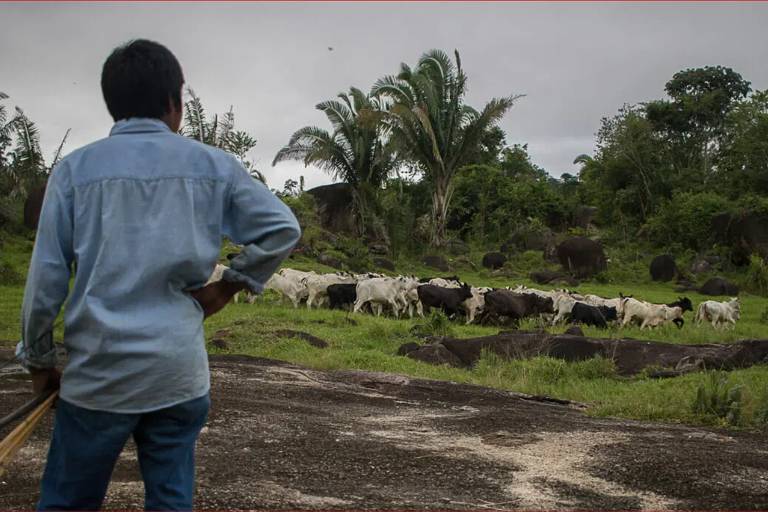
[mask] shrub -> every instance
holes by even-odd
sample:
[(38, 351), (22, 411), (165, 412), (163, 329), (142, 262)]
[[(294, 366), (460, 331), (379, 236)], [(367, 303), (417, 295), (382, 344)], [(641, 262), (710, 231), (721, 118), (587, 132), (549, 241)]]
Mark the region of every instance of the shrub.
[(410, 330), (411, 334), (418, 337), (437, 336), (447, 337), (455, 335), (449, 319), (441, 310), (433, 310), (424, 323), (415, 324)]
[(730, 385), (728, 375), (724, 372), (714, 371), (709, 373), (704, 382), (698, 387), (695, 400), (692, 405), (692, 410), (695, 414), (712, 417), (723, 420), (730, 425), (739, 425), (741, 421), (742, 405), (742, 385)]
[(662, 247), (670, 247), (678, 244), (683, 248), (688, 248), (699, 250), (709, 247), (712, 241), (711, 221), (714, 216), (730, 209), (731, 203), (722, 196), (712, 192), (696, 193), (685, 192), (677, 194), (663, 205), (659, 209), (654, 215), (649, 218), (645, 226), (645, 230), (650, 240)]
[(768, 295), (768, 265), (759, 255), (752, 255), (750, 258), (750, 263), (745, 277), (742, 284), (744, 288), (753, 293), (764, 296)]

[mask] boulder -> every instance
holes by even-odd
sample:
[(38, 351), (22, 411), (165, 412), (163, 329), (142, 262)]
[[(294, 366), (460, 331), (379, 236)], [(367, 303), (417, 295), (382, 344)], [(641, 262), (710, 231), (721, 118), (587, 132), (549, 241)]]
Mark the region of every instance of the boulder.
[(422, 258), (422, 263), (426, 266), (445, 272), (450, 270), (447, 262), (443, 256), (437, 255), (427, 255)]
[(678, 273), (676, 263), (673, 257), (668, 254), (664, 254), (655, 257), (652, 261), (649, 268), (651, 277), (653, 281), (667, 282), (675, 278)]
[(391, 271), (395, 271), (395, 264), (390, 260), (386, 258), (382, 257), (374, 257), (373, 260), (374, 265), (380, 268)]
[(412, 352), (421, 348), (420, 344), (413, 342), (409, 342), (402, 345), (398, 348), (397, 355), (400, 356), (404, 356)]
[(694, 274), (698, 274), (710, 272), (712, 269), (712, 264), (705, 259), (698, 259), (692, 263), (691, 268), (691, 272)]
[(407, 353), (407, 357), (430, 364), (437, 365), (441, 365), (446, 364), (450, 366), (457, 367), (465, 366), (459, 358), (454, 353), (450, 351), (441, 343), (435, 343), (433, 344), (425, 345), (416, 350), (413, 350)]
[(330, 254), (326, 253), (322, 253), (317, 257), (317, 261), (322, 264), (329, 266), (336, 269), (341, 269), (343, 265), (342, 261), (338, 258)]
[(713, 277), (708, 280), (699, 288), (699, 292), (704, 295), (717, 296), (738, 296), (739, 292), (739, 287), (726, 279), (721, 277)]
[(484, 255), (482, 259), (482, 266), (490, 269), (495, 270), (503, 267), (507, 260), (506, 256), (500, 252), (491, 252)]
[(557, 254), (558, 260), (565, 270), (571, 272), (577, 277), (589, 277), (594, 275), (607, 269), (607, 260), (601, 243), (595, 241), (585, 237), (574, 237), (564, 241), (557, 246)]
[(332, 232), (354, 234), (355, 232), (355, 221), (352, 209), (353, 199), (352, 189), (350, 185), (346, 183), (336, 183), (333, 184), (316, 187), (307, 191), (314, 199), (320, 222), (323, 228)]

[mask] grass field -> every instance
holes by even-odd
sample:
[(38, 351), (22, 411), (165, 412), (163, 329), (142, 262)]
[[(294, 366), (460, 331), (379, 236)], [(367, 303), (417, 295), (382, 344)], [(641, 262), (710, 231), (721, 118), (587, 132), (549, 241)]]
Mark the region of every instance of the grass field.
[[(572, 364), (544, 357), (525, 361), (503, 361), (489, 353), (471, 370), (433, 366), (395, 355), (398, 347), (405, 342), (419, 340), (410, 333), (415, 324), (424, 323), (424, 319), (402, 320), (350, 314), (340, 311), (296, 309), (289, 305), (281, 304), (275, 295), (268, 293), (254, 304), (234, 304), (205, 322), (207, 339), (226, 328), (229, 347), (225, 350), (210, 348), (211, 352), (239, 353), (285, 360), (320, 369), (358, 369), (391, 372), (419, 377), (475, 384), (578, 401), (589, 405), (588, 413), (594, 415), (748, 428), (763, 428), (768, 422), (768, 364), (730, 372), (722, 388), (715, 389), (710, 373), (699, 373), (661, 380), (644, 377), (624, 378), (617, 376), (610, 361), (597, 359)], [(597, 337), (626, 337), (682, 343), (725, 343), (747, 338), (766, 338), (768, 328), (763, 319), (768, 303), (765, 298), (744, 294), (742, 298), (742, 317), (735, 329), (722, 332), (693, 325), (691, 313), (687, 313), (686, 326), (680, 330), (673, 326), (643, 331), (637, 328), (601, 330), (585, 327), (586, 335)], [(656, 284), (641, 280), (619, 284), (584, 283), (578, 291), (612, 297), (621, 292), (654, 302), (669, 302), (678, 296), (669, 284)], [(18, 283), (0, 287), (0, 345), (11, 346), (19, 336), (19, 315), (24, 285)], [(737, 400), (738, 414), (727, 419), (723, 412), (694, 410), (693, 405), (699, 392), (723, 393), (738, 387), (729, 400)], [(5, 239), (0, 264), (13, 268), (23, 278), (32, 243), (18, 236)], [(461, 278), (475, 285), (502, 286), (531, 283), (523, 279), (511, 279), (467, 268), (456, 270)], [(277, 337), (274, 333), (282, 328), (307, 332), (326, 340), (330, 346), (325, 349), (315, 348), (299, 339)], [(454, 323), (450, 327), (454, 336), (462, 337), (495, 334), (499, 328)], [(288, 260), (286, 266), (306, 270), (333, 271), (309, 260)], [(403, 273), (435, 276), (435, 271), (405, 262), (397, 262)], [(695, 304), (707, 298), (694, 293), (686, 293)], [(533, 321), (522, 324), (522, 329), (538, 327)]]

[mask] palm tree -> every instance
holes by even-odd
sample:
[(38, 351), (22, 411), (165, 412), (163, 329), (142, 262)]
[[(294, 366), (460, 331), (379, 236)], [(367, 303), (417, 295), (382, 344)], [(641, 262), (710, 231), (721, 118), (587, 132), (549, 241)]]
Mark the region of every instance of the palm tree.
[(191, 97), (184, 105), (184, 125), (181, 130), (181, 134), (207, 144), (224, 150), (234, 155), (248, 171), (250, 175), (266, 184), (265, 176), (258, 170), (253, 162), (247, 159), (247, 155), (256, 144), (257, 140), (245, 131), (235, 130), (235, 118), (232, 106), (220, 119), (217, 113), (209, 121), (202, 102), (189, 86), (186, 93)]
[[(335, 179), (349, 184), (352, 191), (357, 230), (361, 236), (368, 234), (375, 216), (371, 208), (378, 190), (397, 164), (397, 159), (389, 140), (387, 127), (379, 121), (386, 107), (383, 100), (365, 94), (357, 88), (351, 87), (348, 93), (339, 93), (340, 100), (331, 100), (320, 103), (315, 107), (326, 115), (333, 128), (332, 133), (315, 126), (304, 127), (296, 131), (290, 138), (287, 145), (278, 151), (273, 161), (273, 166), (282, 161), (291, 160), (303, 161), (306, 166), (315, 165)], [(382, 236), (382, 233), (373, 232), (374, 236)]]
[(390, 98), (393, 103), (385, 119), (398, 149), (411, 164), (423, 173), (433, 186), (432, 203), (432, 245), (439, 246), (445, 242), (447, 213), (452, 193), (452, 179), (456, 172), (477, 150), (485, 133), (495, 126), (521, 95), (491, 99), (480, 112), (463, 103), (468, 79), (462, 69), (459, 53), (455, 51), (456, 64), (443, 51), (431, 50), (423, 55), (414, 70), (402, 63), (399, 75), (385, 77), (377, 81), (372, 91), (373, 96)]

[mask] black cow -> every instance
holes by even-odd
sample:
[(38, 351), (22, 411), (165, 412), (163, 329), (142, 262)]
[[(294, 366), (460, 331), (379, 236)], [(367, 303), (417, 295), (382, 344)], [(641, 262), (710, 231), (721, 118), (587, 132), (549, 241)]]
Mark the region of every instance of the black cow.
[[(689, 298), (685, 297), (679, 297), (677, 301), (665, 305), (669, 307), (680, 307), (683, 313), (687, 311), (693, 311), (693, 305)], [(672, 320), (678, 328), (682, 328), (684, 324), (684, 320), (681, 318), (676, 318)]]
[(463, 304), (461, 303), (472, 296), (471, 287), (465, 283), (459, 288), (446, 288), (430, 284), (420, 285), (417, 289), (418, 296), (420, 301), (424, 307), (426, 313), (433, 307), (440, 308), (447, 314), (451, 316), (464, 312)]
[(485, 294), (485, 307), (482, 320), (483, 322), (491, 318), (507, 317), (512, 324), (518, 324), (521, 319), (532, 316), (553, 312), (553, 302), (551, 298), (543, 297), (533, 294), (519, 294), (506, 290), (494, 290)]
[(576, 301), (570, 314), (570, 319), (571, 323), (580, 323), (601, 328), (607, 328), (607, 321), (617, 321), (617, 311), (615, 307), (599, 306), (594, 306)]
[(693, 305), (689, 298), (685, 297), (679, 297), (677, 301), (665, 305), (669, 307), (680, 307), (684, 313), (686, 311), (693, 311)]
[(356, 300), (356, 284), (332, 284), (327, 287), (327, 296), (328, 294), (331, 309), (337, 308), (342, 309), (346, 306), (352, 305)]

